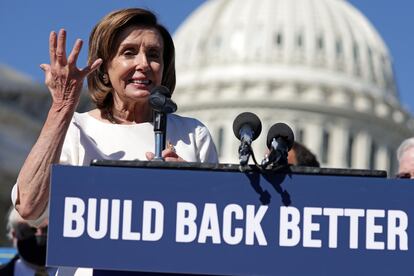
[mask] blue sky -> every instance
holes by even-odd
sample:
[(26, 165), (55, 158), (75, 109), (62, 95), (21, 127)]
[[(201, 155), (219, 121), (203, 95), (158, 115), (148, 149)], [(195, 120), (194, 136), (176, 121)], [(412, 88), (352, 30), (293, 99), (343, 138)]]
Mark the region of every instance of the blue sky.
[[(1, 0), (0, 5), (0, 64), (4, 64), (24, 73), (39, 82), (43, 82), (43, 72), (38, 68), (39, 64), (48, 62), (48, 37), (51, 30), (57, 30), (63, 27), (68, 30), (68, 46), (71, 46), (76, 38), (81, 38), (87, 43), (89, 32), (99, 19), (109, 12), (119, 8), (136, 6), (149, 8), (157, 13), (162, 23), (173, 33), (182, 21), (196, 8), (204, 2), (204, 0), (106, 0), (99, 1), (95, 0), (67, 0), (63, 1), (51, 0), (34, 1), (20, 0)], [(382, 0), (378, 1), (358, 0), (349, 0), (352, 4), (365, 14), (382, 36), (389, 48), (394, 60), (394, 67), (402, 104), (414, 114), (414, 75), (411, 67), (414, 60), (414, 35), (412, 31), (414, 24), (414, 2), (407, 0)], [(86, 60), (86, 46), (80, 57), (79, 65), (84, 65)]]

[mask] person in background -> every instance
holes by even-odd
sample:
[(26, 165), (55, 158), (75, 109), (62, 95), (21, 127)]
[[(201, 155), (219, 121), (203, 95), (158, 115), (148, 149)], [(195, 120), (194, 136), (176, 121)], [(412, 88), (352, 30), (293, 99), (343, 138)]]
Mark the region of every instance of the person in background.
[[(176, 84), (175, 65), (175, 53), (173, 41), (168, 31), (158, 23), (156, 16), (148, 10), (137, 8), (130, 8), (112, 12), (103, 18), (92, 30), (89, 40), (88, 65), (80, 70), (76, 64), (83, 43), (78, 38), (68, 56), (66, 50), (66, 32), (63, 28), (58, 33), (50, 32), (49, 44), (50, 64), (42, 64), (41, 67), (45, 73), (45, 82), (51, 94), (52, 103), (45, 122), (37, 141), (34, 145), (22, 167), (12, 191), (12, 200), (17, 210), (24, 219), (31, 220), (32, 225), (37, 225), (48, 217), (49, 184), (51, 165), (56, 163), (81, 166), (89, 165), (92, 159), (121, 160), (153, 160), (154, 152), (153, 111), (149, 103), (150, 91), (157, 86), (164, 85), (172, 93)], [(215, 147), (208, 129), (196, 119), (169, 114), (167, 118), (167, 128), (166, 139), (170, 145), (161, 153), (166, 161), (180, 161), (217, 163), (218, 159)], [(85, 78), (87, 78), (89, 91), (96, 108), (88, 112), (82, 113), (75, 112)], [(61, 269), (58, 275), (73, 275), (77, 269)]]
[(297, 166), (320, 167), (320, 165), (315, 155), (306, 147), (300, 143), (295, 141), (291, 149), (288, 153), (288, 164), (289, 164)]
[(13, 242), (13, 247), (17, 248), (18, 254), (6, 264), (0, 267), (0, 275), (5, 276), (31, 276), (33, 275), (38, 276), (55, 275), (57, 269), (53, 268), (45, 268), (46, 254), (47, 224), (47, 219), (37, 228), (31, 226), (20, 216), (13, 206), (9, 212), (7, 225), (8, 237)]
[(397, 150), (397, 158), (399, 166), (398, 167), (398, 172), (396, 176), (398, 178), (405, 178), (410, 179), (414, 178), (414, 137), (406, 139), (402, 142)]

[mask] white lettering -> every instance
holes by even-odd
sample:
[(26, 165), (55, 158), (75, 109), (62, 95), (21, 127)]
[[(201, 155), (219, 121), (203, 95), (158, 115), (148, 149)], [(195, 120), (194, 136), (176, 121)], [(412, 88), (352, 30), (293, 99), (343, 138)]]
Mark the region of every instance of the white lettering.
[[(159, 202), (155, 201), (144, 201), (143, 208), (143, 217), (142, 240), (149, 241), (156, 241), (160, 239), (163, 234), (164, 220), (164, 209), (163, 205)], [(151, 232), (152, 222), (152, 216), (153, 212), (155, 219), (154, 230), (155, 231)]]
[(310, 247), (319, 248), (323, 245), (322, 244), (321, 240), (317, 239), (312, 239), (312, 232), (320, 231), (320, 227), (319, 223), (314, 223), (311, 218), (315, 215), (322, 215), (322, 208), (306, 207), (304, 208), (303, 229), (303, 246), (306, 247)]
[(253, 245), (254, 243), (254, 237), (256, 236), (259, 245), (263, 246), (267, 245), (267, 241), (264, 235), (263, 230), (260, 223), (264, 216), (269, 206), (261, 205), (259, 209), (255, 215), (255, 206), (253, 205), (247, 205), (246, 212), (246, 222), (245, 226), (246, 230), (246, 244), (249, 245)]
[(223, 215), (223, 240), (228, 244), (233, 245), (238, 244), (242, 241), (243, 237), (243, 229), (238, 227), (237, 226), (234, 230), (234, 235), (232, 235), (232, 215), (234, 214), (235, 219), (238, 220), (242, 220), (244, 216), (243, 211), (243, 210), (239, 205), (235, 204), (229, 204), (224, 208)]
[(358, 247), (358, 232), (359, 218), (364, 216), (366, 212), (362, 209), (345, 209), (344, 212), (344, 216), (346, 216), (350, 218), (350, 231), (349, 247), (352, 249), (357, 249)]
[(113, 199), (111, 202), (111, 219), (110, 238), (113, 239), (119, 239), (119, 230), (120, 222), (119, 224), (120, 218), (120, 200), (118, 199)]
[(123, 216), (122, 235), (122, 239), (125, 240), (140, 240), (141, 237), (139, 232), (133, 232), (131, 228), (132, 228), (132, 200), (125, 200), (123, 206)]
[[(339, 231), (342, 227), (338, 226), (340, 218), (345, 217), (349, 217), (349, 248), (354, 249), (359, 249), (359, 232), (362, 230), (359, 222), (360, 218), (365, 218), (365, 239), (365, 249), (385, 250), (385, 246), (388, 250), (396, 250), (398, 246), (400, 250), (408, 250), (408, 217), (407, 213), (401, 210), (388, 210), (386, 215), (386, 210), (369, 209), (331, 208), (303, 207), (303, 224), (300, 226), (301, 215), (300, 210), (294, 207), (285, 207), (281, 206), (280, 211), (279, 246), (295, 246), (299, 244), (301, 236), (301, 231), (303, 231), (302, 244), (303, 247), (322, 247), (322, 242), (325, 239), (318, 239), (312, 238), (312, 234), (316, 233), (321, 234), (320, 230), (323, 220), (319, 223), (315, 223), (315, 219), (319, 216), (323, 216), (328, 217), (328, 234), (327, 239), (329, 248), (337, 248)], [(385, 238), (384, 227), (387, 227), (387, 240), (382, 241), (378, 240), (378, 235)], [(397, 236), (399, 244), (397, 246)]]
[[(97, 200), (96, 198), (89, 198), (88, 203), (87, 227), (87, 232), (90, 237), (94, 239), (102, 239), (106, 235), (108, 226), (108, 211), (109, 199), (100, 199), (100, 210), (99, 223), (97, 223)], [(97, 228), (97, 224), (99, 225)]]
[(324, 207), (323, 212), (324, 215), (329, 217), (329, 240), (328, 244), (329, 248), (337, 248), (338, 230), (338, 217), (344, 215), (344, 210), (340, 208), (325, 208)]
[(384, 226), (375, 224), (375, 219), (377, 218), (381, 218), (385, 217), (385, 211), (383, 210), (378, 210), (368, 209), (366, 212), (366, 248), (368, 249), (372, 249), (383, 250), (385, 247), (384, 242), (376, 241), (375, 238), (375, 234), (383, 233), (383, 227)]
[[(176, 231), (176, 242), (191, 242), (195, 240), (197, 233), (197, 226), (195, 220), (197, 216), (197, 209), (195, 205), (191, 203), (185, 202), (178, 202), (177, 205)], [(186, 230), (188, 230), (187, 232), (186, 234)]]
[[(399, 246), (400, 250), (408, 250), (408, 236), (407, 232), (408, 222), (408, 217), (406, 213), (402, 211), (398, 210), (388, 210), (388, 217), (387, 240), (387, 250), (396, 250), (396, 237), (399, 236)], [(397, 220), (400, 223), (397, 226)]]
[(201, 243), (206, 243), (207, 237), (211, 237), (214, 244), (218, 244), (221, 243), (220, 231), (216, 204), (209, 203), (205, 203), (204, 210), (200, 227), (198, 242)]
[[(295, 246), (299, 243), (300, 239), (300, 230), (299, 226), (300, 218), (300, 213), (298, 209), (294, 207), (290, 207), (280, 206), (280, 216), (279, 246)], [(292, 235), (289, 237), (289, 233)]]
[(64, 216), (63, 237), (69, 237), (74, 238), (79, 237), (83, 234), (85, 227), (85, 222), (83, 217), (85, 210), (85, 205), (84, 201), (80, 198), (74, 197), (66, 197), (64, 207)]

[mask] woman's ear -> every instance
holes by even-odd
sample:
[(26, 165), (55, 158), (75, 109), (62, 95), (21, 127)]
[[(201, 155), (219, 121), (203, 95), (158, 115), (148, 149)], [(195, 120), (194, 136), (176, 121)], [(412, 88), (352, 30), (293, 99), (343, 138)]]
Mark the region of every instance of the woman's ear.
[(110, 81), (109, 80), (109, 75), (107, 73), (103, 73), (105, 74), (102, 74), (102, 79), (105, 85), (108, 85)]

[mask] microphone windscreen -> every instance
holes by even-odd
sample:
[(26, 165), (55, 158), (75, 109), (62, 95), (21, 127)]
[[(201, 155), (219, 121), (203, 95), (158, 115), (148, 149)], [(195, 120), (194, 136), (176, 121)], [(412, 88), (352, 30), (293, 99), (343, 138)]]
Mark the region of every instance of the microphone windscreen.
[(149, 103), (152, 108), (156, 111), (157, 111), (169, 114), (169, 113), (173, 113), (177, 110), (177, 106), (171, 99), (171, 94), (168, 88), (164, 86), (156, 86), (151, 90), (149, 98)]
[(171, 93), (170, 91), (167, 87), (160, 85), (159, 86), (155, 86), (152, 90), (151, 88), (150, 94), (152, 95), (155, 94), (160, 94), (166, 96), (167, 98), (171, 98)]
[(284, 139), (287, 144), (288, 149), (289, 151), (292, 147), (294, 142), (294, 134), (292, 130), (287, 124), (283, 123), (275, 123), (269, 130), (267, 137), (267, 147), (270, 148), (272, 143), (273, 139), (276, 139), (280, 137)]
[(233, 123), (233, 131), (235, 136), (240, 140), (241, 140), (240, 133), (241, 128), (245, 125), (248, 125), (252, 130), (254, 135), (251, 140), (255, 140), (260, 134), (262, 129), (262, 125), (260, 120), (256, 114), (249, 112), (243, 112), (236, 117)]

